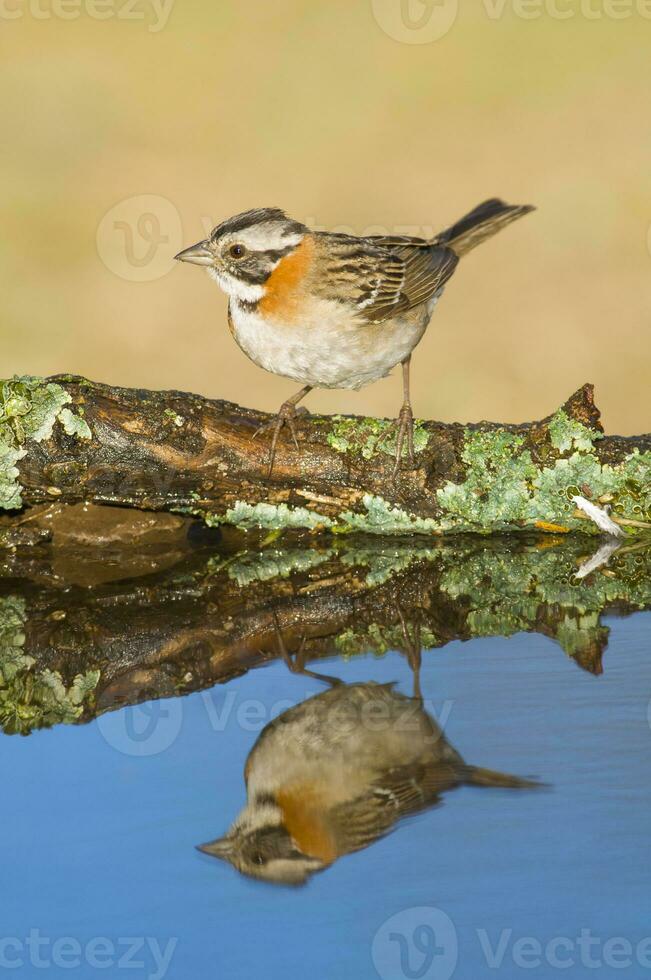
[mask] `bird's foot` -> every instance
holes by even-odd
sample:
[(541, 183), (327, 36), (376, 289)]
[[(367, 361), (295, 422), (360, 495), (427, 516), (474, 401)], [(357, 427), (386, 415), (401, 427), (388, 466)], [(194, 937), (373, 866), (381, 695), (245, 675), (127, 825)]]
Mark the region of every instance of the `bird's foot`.
[(390, 434), (396, 431), (395, 465), (391, 474), (394, 481), (400, 469), (405, 438), (407, 439), (408, 461), (411, 467), (415, 465), (414, 441), (414, 418), (411, 406), (407, 401), (402, 407), (398, 417), (385, 431), (378, 442), (380, 444), (385, 441)]
[(298, 451), (299, 447), (295, 424), (295, 420), (297, 415), (300, 410), (292, 400), (287, 400), (281, 406), (275, 418), (259, 426), (253, 435), (254, 440), (261, 433), (271, 430), (273, 434), (271, 440), (269, 466), (267, 475), (269, 478), (272, 474), (276, 451), (277, 444), (281, 430), (286, 426), (289, 430), (295, 446)]
[(396, 607), (402, 631), (406, 655), (413, 674), (414, 684), (414, 697), (420, 700), (422, 697), (420, 683), (420, 673), (422, 658), (421, 629), (419, 623), (414, 623), (413, 634), (413, 639), (409, 634), (405, 617), (400, 604), (396, 601)]
[(324, 682), (333, 687), (344, 683), (340, 678), (324, 675), (307, 669), (306, 664), (306, 647), (307, 637), (304, 636), (301, 640), (297, 651), (292, 655), (288, 650), (278, 620), (276, 613), (273, 613), (274, 630), (279, 654), (288, 668), (293, 673), (308, 676)]

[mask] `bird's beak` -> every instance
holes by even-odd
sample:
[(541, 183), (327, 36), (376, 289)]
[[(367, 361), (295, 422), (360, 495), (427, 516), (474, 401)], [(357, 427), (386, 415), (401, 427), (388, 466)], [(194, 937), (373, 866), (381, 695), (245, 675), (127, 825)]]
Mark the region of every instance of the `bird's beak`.
[(207, 240), (198, 243), (178, 253), (174, 258), (177, 260), (203, 266), (211, 266), (214, 262), (214, 257)]
[(196, 849), (201, 852), (211, 856), (227, 860), (232, 851), (232, 843), (226, 836), (201, 845), (197, 845)]

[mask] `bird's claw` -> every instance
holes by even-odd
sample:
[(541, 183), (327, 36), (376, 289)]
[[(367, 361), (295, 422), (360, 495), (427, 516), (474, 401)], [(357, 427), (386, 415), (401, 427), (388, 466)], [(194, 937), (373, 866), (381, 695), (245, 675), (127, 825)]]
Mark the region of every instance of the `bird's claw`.
[(286, 426), (289, 430), (296, 449), (299, 450), (299, 446), (295, 424), (295, 420), (297, 413), (297, 409), (294, 403), (290, 401), (286, 401), (281, 406), (275, 418), (267, 422), (260, 425), (253, 434), (254, 439), (261, 433), (265, 431), (272, 430), (273, 432), (270, 449), (270, 457), (267, 477), (272, 475), (275, 458), (277, 444), (281, 430)]
[(390, 432), (397, 430), (394, 468), (392, 472), (392, 480), (395, 480), (400, 469), (405, 436), (407, 439), (408, 461), (411, 467), (415, 465), (414, 439), (414, 418), (411, 406), (408, 403), (403, 405), (397, 419), (390, 425), (381, 438), (380, 442), (385, 440)]

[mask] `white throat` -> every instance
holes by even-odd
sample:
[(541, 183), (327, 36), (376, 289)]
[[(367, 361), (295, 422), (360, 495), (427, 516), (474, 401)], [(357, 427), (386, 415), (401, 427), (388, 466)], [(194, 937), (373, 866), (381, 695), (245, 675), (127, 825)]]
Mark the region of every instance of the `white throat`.
[(256, 302), (261, 299), (264, 294), (264, 290), (262, 286), (257, 284), (249, 284), (237, 279), (226, 272), (210, 267), (207, 270), (209, 274), (217, 283), (222, 290), (230, 297), (247, 302)]

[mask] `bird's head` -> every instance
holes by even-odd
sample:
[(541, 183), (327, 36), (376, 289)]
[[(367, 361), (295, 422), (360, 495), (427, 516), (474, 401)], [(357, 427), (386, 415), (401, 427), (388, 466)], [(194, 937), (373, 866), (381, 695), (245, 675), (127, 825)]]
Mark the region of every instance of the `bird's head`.
[(307, 231), (306, 226), (287, 217), (282, 210), (274, 208), (261, 208), (248, 211), (228, 219), (214, 228), (209, 237), (175, 255), (177, 260), (204, 266), (226, 294), (231, 298), (246, 302), (257, 302), (264, 294), (265, 283), (281, 260), (294, 251), (300, 244)]
[(306, 883), (310, 875), (324, 867), (324, 862), (301, 851), (287, 830), (282, 825), (270, 824), (250, 829), (234, 827), (223, 837), (199, 846), (198, 850), (209, 855), (228, 861), (240, 872), (248, 876), (278, 884), (299, 885)]

